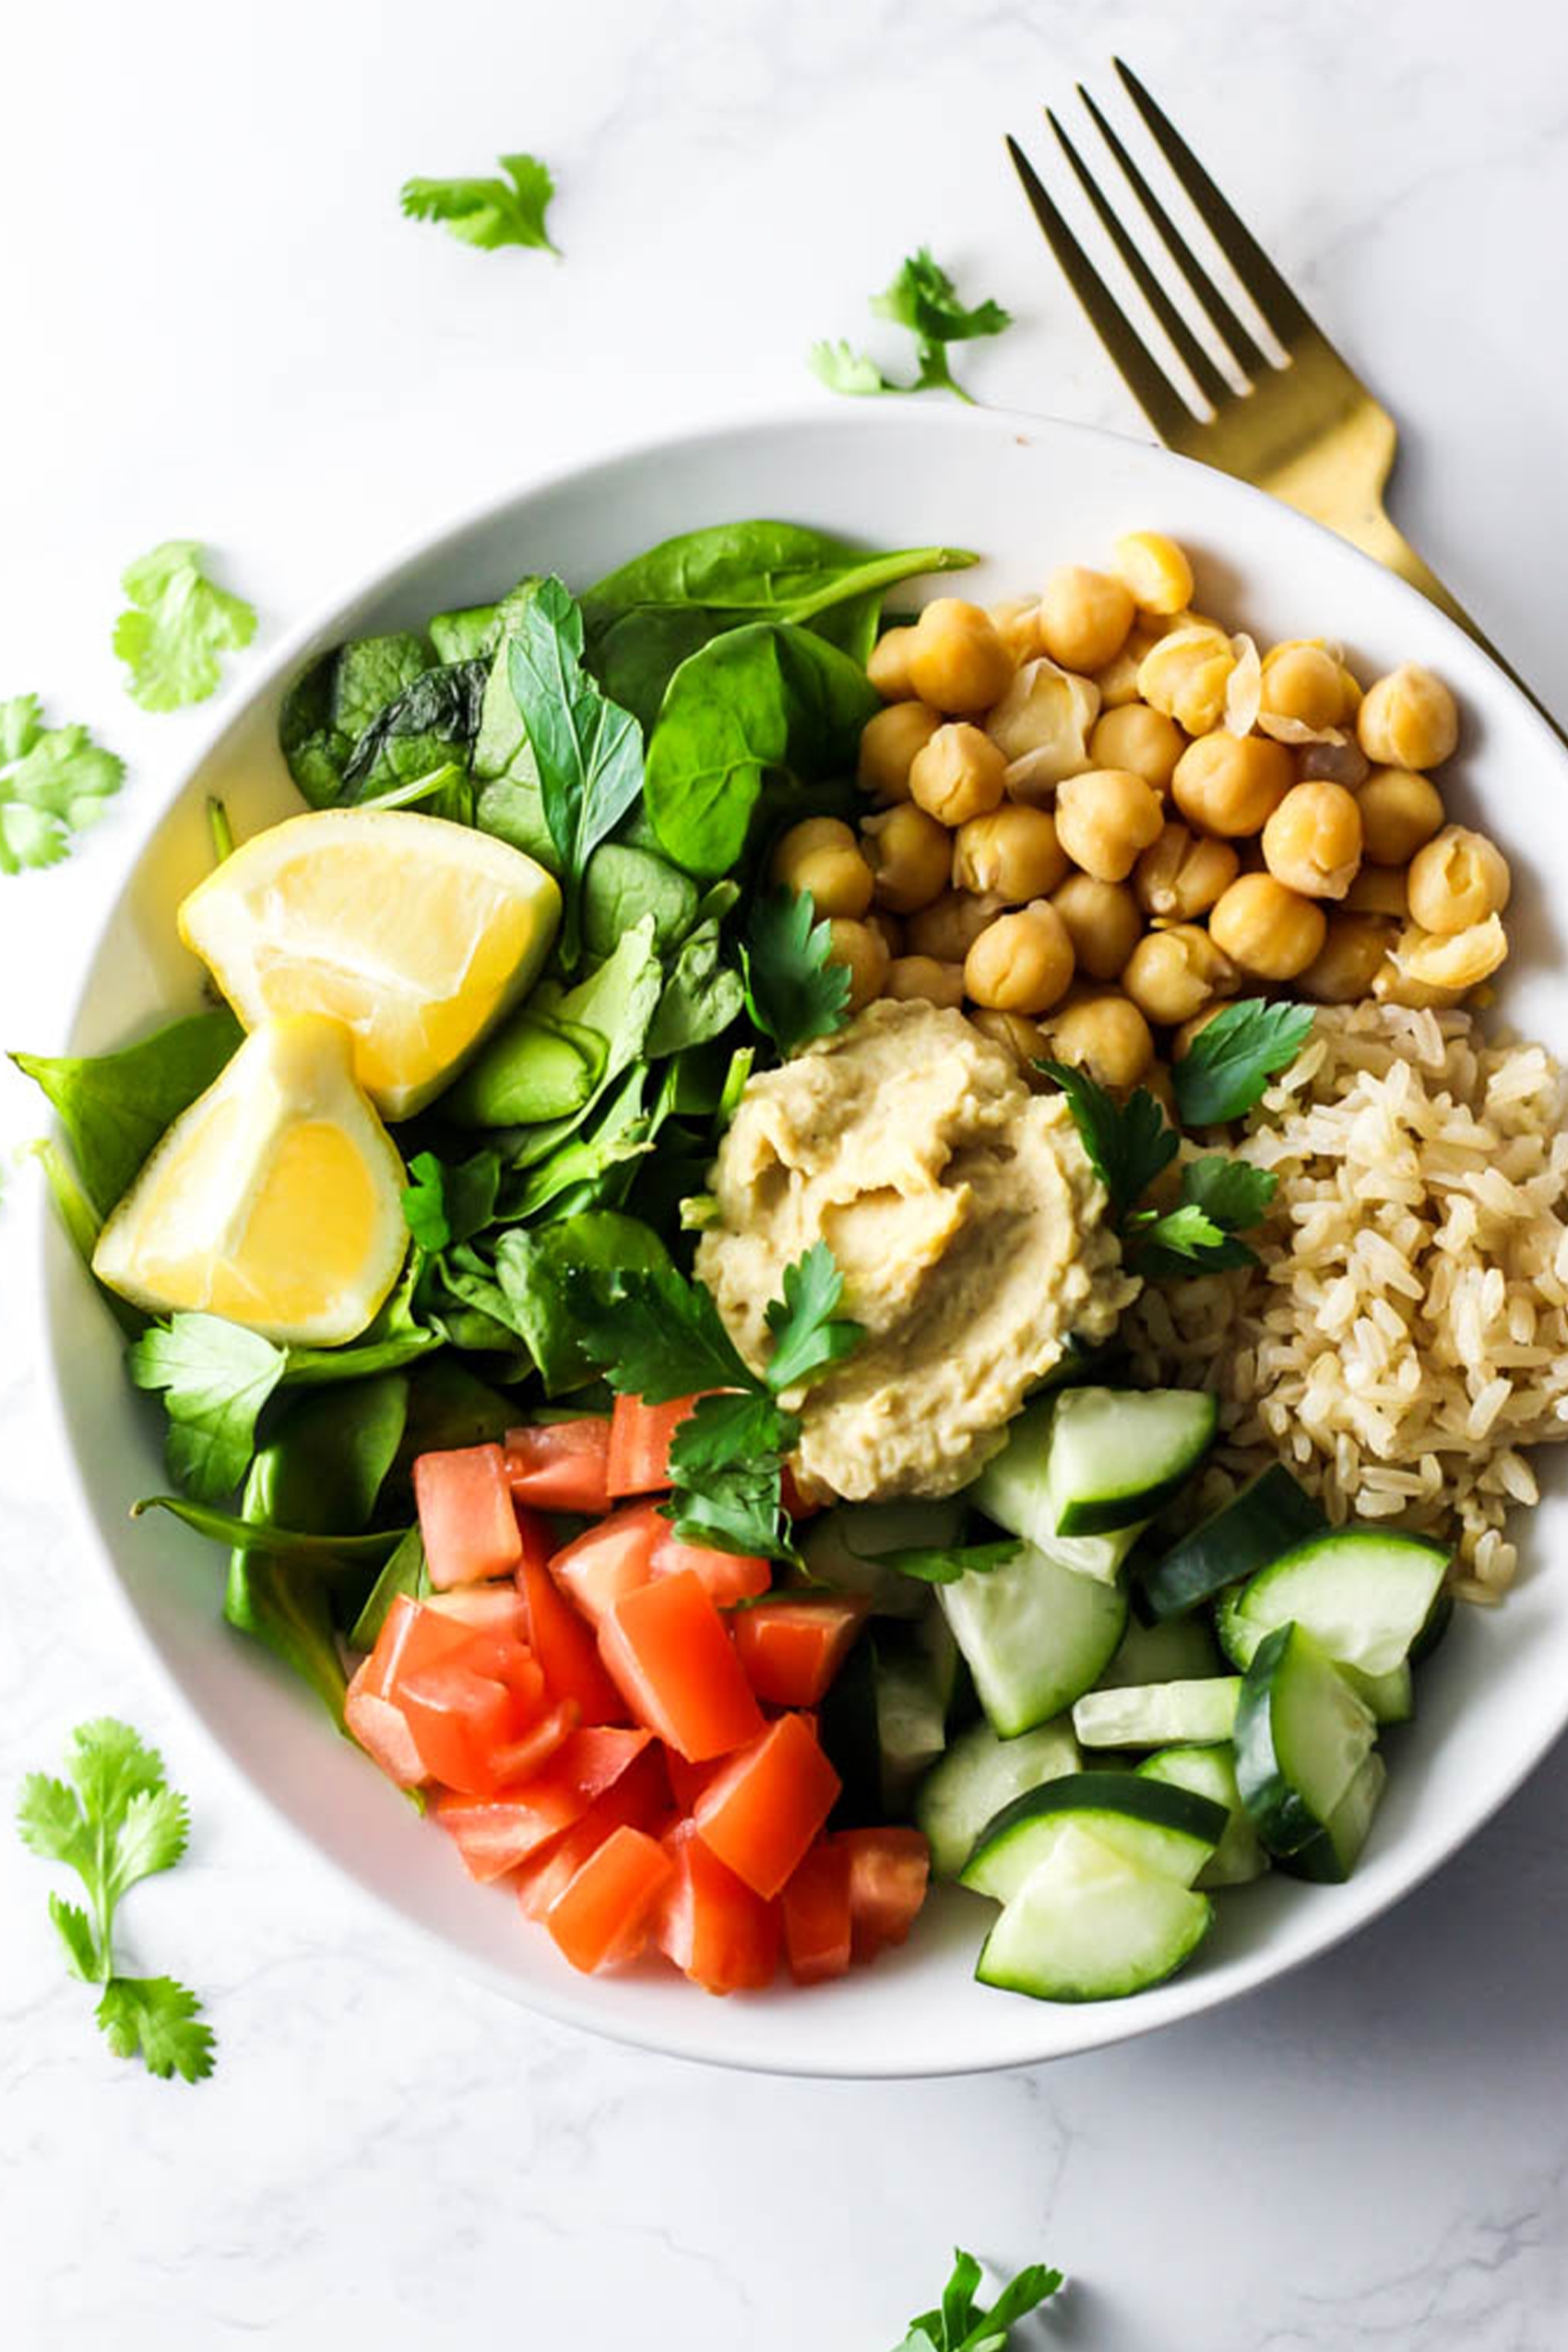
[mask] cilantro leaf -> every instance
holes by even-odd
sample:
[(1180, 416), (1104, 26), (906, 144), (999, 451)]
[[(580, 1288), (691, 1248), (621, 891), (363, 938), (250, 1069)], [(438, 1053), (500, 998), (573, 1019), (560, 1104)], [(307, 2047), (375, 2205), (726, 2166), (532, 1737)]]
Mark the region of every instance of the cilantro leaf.
[(1016, 1557), (1021, 1546), (1017, 1539), (1001, 1539), (974, 1545), (930, 1548), (913, 1547), (871, 1555), (878, 1563), (914, 1579), (938, 1585), (956, 1582), (968, 1574), (990, 1574)]
[(176, 2072), (188, 2084), (206, 2078), (213, 2070), (214, 2037), (210, 2028), (199, 2020), (200, 2003), (189, 1990), (169, 1977), (140, 1978), (114, 1977), (106, 1986), (94, 2015), (114, 2055), (124, 2058), (140, 2055), (150, 2074), (165, 2080)]
[(915, 338), (917, 374), (912, 382), (901, 383), (886, 374), (868, 355), (855, 350), (845, 341), (819, 341), (811, 347), (808, 364), (829, 389), (851, 396), (913, 393), (928, 389), (946, 390), (968, 404), (973, 398), (952, 374), (946, 348), (949, 343), (998, 335), (1012, 324), (1011, 315), (992, 299), (971, 306), (961, 302), (952, 279), (923, 245), (914, 255), (907, 257), (886, 289), (870, 300), (873, 313), (907, 329)]
[(1240, 1118), (1259, 1100), (1270, 1079), (1293, 1063), (1310, 1035), (1314, 1016), (1311, 1007), (1252, 998), (1230, 1003), (1204, 1028), (1172, 1072), (1179, 1111), (1184, 1127), (1205, 1127)]
[(246, 646), (254, 636), (257, 619), (252, 605), (212, 583), (202, 569), (202, 543), (189, 539), (167, 540), (127, 566), (121, 585), (132, 604), (116, 621), (112, 648), (130, 668), (129, 692), (145, 710), (162, 713), (208, 698), (220, 682), (220, 653)]
[(1278, 1178), (1274, 1171), (1261, 1169), (1243, 1159), (1220, 1154), (1206, 1155), (1189, 1163), (1182, 1170), (1182, 1199), (1196, 1203), (1226, 1231), (1234, 1231), (1259, 1222), (1275, 1195)]
[(288, 1360), (284, 1352), (258, 1335), (208, 1313), (181, 1313), (145, 1333), (128, 1350), (129, 1375), (137, 1387), (162, 1391), (169, 1421), (165, 1450), (171, 1474), (196, 1501), (218, 1503), (241, 1483), (255, 1452), (256, 1419), (283, 1374)]
[(117, 1837), (114, 1864), (106, 1881), (114, 1902), (140, 1880), (171, 1869), (183, 1857), (188, 1842), (189, 1823), (187, 1802), (182, 1794), (164, 1787), (140, 1791), (126, 1807)]
[(915, 390), (917, 386), (901, 386), (891, 380), (869, 355), (854, 350), (847, 340), (819, 339), (811, 345), (808, 354), (809, 368), (829, 389), (849, 397), (863, 397)]
[(76, 1870), (91, 1851), (78, 1800), (71, 1788), (57, 1778), (33, 1772), (24, 1777), (18, 1814), (18, 1834), (29, 1847), (43, 1859), (63, 1861)]
[(775, 1395), (802, 1385), (858, 1348), (865, 1327), (849, 1318), (834, 1319), (844, 1290), (843, 1277), (826, 1242), (820, 1240), (783, 1272), (783, 1298), (768, 1302), (764, 1314), (776, 1344), (765, 1375)]
[(493, 250), (509, 244), (560, 253), (549, 235), (545, 215), (555, 190), (552, 172), (541, 160), (524, 152), (497, 158), (507, 179), (488, 177), (449, 178), (413, 177), (405, 182), (400, 192), (400, 206), (405, 217), (444, 223), (455, 236), (481, 249)]
[(981, 2267), (972, 2255), (956, 2249), (954, 2268), (944, 2292), (941, 2308), (914, 2317), (897, 2352), (1004, 2352), (1014, 2325), (1060, 2290), (1064, 2279), (1061, 2271), (1038, 2264), (1027, 2266), (1004, 2289), (988, 2310), (978, 2304), (978, 2291), (982, 2282)]
[(769, 1396), (747, 1392), (720, 1392), (700, 1396), (691, 1414), (679, 1422), (670, 1443), (670, 1467), (683, 1485), (780, 1450), (780, 1441), (790, 1443), (799, 1431), (793, 1418)]
[(48, 1913), (60, 1936), (71, 1972), (86, 1983), (104, 1982), (108, 1970), (90, 1920), (80, 1907), (67, 1902), (55, 1892), (50, 1893)]
[(714, 1387), (762, 1392), (763, 1386), (733, 1347), (708, 1290), (672, 1269), (626, 1269), (605, 1275), (581, 1277), (573, 1286), (586, 1344), (614, 1390), (659, 1404)]
[(159, 1752), (146, 1745), (133, 1728), (113, 1717), (89, 1720), (76, 1728), (67, 1765), (86, 1818), (101, 1823), (110, 1834), (117, 1834), (133, 1801), (163, 1787), (165, 1770)]
[(493, 1220), (502, 1166), (497, 1151), (485, 1150), (458, 1165), (445, 1164), (432, 1152), (420, 1153), (409, 1165), (413, 1182), (401, 1193), (405, 1219), (416, 1243), (433, 1254), (470, 1239)]
[(1055, 1081), (1067, 1098), (1078, 1133), (1091, 1162), (1108, 1190), (1111, 1220), (1118, 1222), (1176, 1154), (1179, 1140), (1156, 1097), (1140, 1087), (1123, 1103), (1081, 1070), (1047, 1059), (1036, 1064)]
[(123, 761), (93, 742), (89, 729), (79, 725), (45, 728), (39, 697), (26, 694), (0, 703), (0, 874), (55, 864), (67, 856), (73, 836), (99, 821), (108, 799), (119, 790), (125, 773)]
[(781, 888), (760, 897), (754, 909), (749, 936), (741, 947), (746, 1005), (754, 1023), (786, 1057), (814, 1038), (837, 1032), (848, 1019), (851, 980), (847, 968), (830, 960), (832, 931), (827, 920), (818, 921), (810, 891), (796, 896)]
[(781, 1459), (707, 1473), (699, 1487), (676, 1486), (667, 1511), (678, 1537), (684, 1541), (748, 1557), (772, 1558), (792, 1563), (796, 1558), (781, 1501)]

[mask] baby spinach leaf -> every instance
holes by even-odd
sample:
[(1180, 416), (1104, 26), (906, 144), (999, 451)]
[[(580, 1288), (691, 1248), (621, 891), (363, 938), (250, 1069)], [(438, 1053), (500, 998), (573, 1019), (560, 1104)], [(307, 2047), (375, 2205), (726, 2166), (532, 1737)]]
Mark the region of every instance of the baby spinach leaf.
[(432, 1588), (422, 1535), (417, 1524), (407, 1530), (382, 1569), (347, 1637), (352, 1649), (367, 1651), (374, 1647), (396, 1598), (402, 1596), (418, 1602), (427, 1598)]
[(512, 1311), (515, 1325), (533, 1357), (551, 1397), (588, 1382), (598, 1371), (577, 1330), (574, 1301), (575, 1282), (585, 1273), (669, 1267), (669, 1253), (648, 1225), (614, 1211), (600, 1210), (569, 1217), (529, 1232), (513, 1229), (503, 1234), (495, 1249), (496, 1277)]
[(343, 798), (362, 802), (399, 784), (428, 776), (454, 755), (467, 762), (478, 734), (489, 672), (489, 662), (477, 659), (426, 669), (374, 717), (357, 740), (342, 769)]
[(327, 1534), (290, 1528), (208, 1506), (172, 1494), (141, 1498), (132, 1506), (131, 1516), (137, 1519), (152, 1510), (165, 1510), (196, 1533), (242, 1551), (266, 1551), (279, 1559), (328, 1567), (337, 1564), (347, 1569), (383, 1560), (400, 1540), (398, 1530), (348, 1534)]
[(445, 1355), (411, 1374), (404, 1440), (392, 1477), (401, 1480), (417, 1454), (496, 1441), (518, 1417), (516, 1403), (476, 1375), (453, 1355)]
[(781, 776), (790, 792), (853, 765), (861, 730), (881, 703), (861, 668), (806, 630), (788, 624), (756, 624), (717, 638), (682, 665), (671, 680), (648, 747), (645, 789), (647, 808), (663, 849), (675, 862), (698, 877), (716, 878), (731, 870), (742, 853), (765, 784)]
[(848, 968), (831, 960), (831, 928), (827, 921), (816, 921), (814, 902), (809, 891), (796, 895), (781, 888), (763, 895), (754, 904), (749, 935), (741, 947), (747, 1007), (755, 1025), (787, 1057), (814, 1039), (838, 1031), (849, 1018), (850, 979)]
[(505, 1194), (506, 1213), (517, 1221), (530, 1221), (553, 1204), (555, 1216), (564, 1215), (568, 1205), (574, 1209), (599, 1205), (607, 1180), (624, 1164), (649, 1151), (655, 1133), (652, 1119), (643, 1111), (647, 1072), (640, 1064), (627, 1071), (620, 1087), (607, 1099), (599, 1116), (589, 1124), (560, 1139), (548, 1153), (528, 1167), (517, 1187)]
[(441, 662), (447, 664), (481, 659), (490, 662), (501, 633), (501, 609), (496, 603), (458, 609), (433, 616), (427, 624), (427, 635)]
[[(536, 988), (527, 1005), (505, 1021), (442, 1100), (442, 1112), (461, 1125), (486, 1128), (528, 1126), (517, 1154), (518, 1165), (544, 1158), (578, 1125), (640, 1052), (661, 992), (662, 976), (654, 945), (654, 919), (649, 913), (624, 934), (614, 953), (595, 973), (568, 992), (548, 982)], [(540, 1102), (562, 1099), (567, 1088), (578, 1098), (571, 1108), (540, 1119)]]
[(293, 780), (306, 801), (315, 807), (334, 805), (344, 797), (344, 770), (357, 744), (372, 723), (432, 665), (426, 640), (413, 632), (397, 632), (347, 642), (319, 657), (293, 682), (285, 696), (279, 719), (279, 742)]
[(215, 1080), (243, 1039), (240, 1025), (227, 1008), (176, 1020), (136, 1045), (105, 1055), (53, 1059), (16, 1052), (10, 1057), (46, 1094), (68, 1136), (84, 1187), (99, 1213), (106, 1216), (122, 1197), (168, 1126)]
[(600, 961), (611, 956), (625, 933), (647, 914), (654, 920), (654, 944), (660, 953), (685, 937), (696, 914), (699, 892), (690, 877), (648, 849), (608, 840), (593, 851), (585, 873), (582, 904), (583, 941), (589, 956)]
[(650, 1060), (683, 1052), (720, 1035), (737, 1017), (746, 998), (742, 976), (722, 960), (721, 925), (716, 917), (697, 925), (685, 940), (671, 966), (645, 1044)]

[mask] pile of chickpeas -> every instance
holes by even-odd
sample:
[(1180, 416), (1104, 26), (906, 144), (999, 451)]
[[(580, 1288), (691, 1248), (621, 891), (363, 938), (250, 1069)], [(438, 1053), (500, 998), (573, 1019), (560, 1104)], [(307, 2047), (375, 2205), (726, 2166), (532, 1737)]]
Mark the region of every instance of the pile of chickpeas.
[(1163, 1082), (1159, 1053), (1177, 1059), (1229, 998), (1281, 988), (1316, 1002), (1455, 1005), (1505, 958), (1509, 866), (1490, 839), (1446, 820), (1443, 796), (1429, 774), (1454, 753), (1459, 724), (1452, 694), (1426, 669), (1405, 664), (1363, 689), (1333, 646), (1297, 639), (1266, 649), (1192, 611), (1194, 575), (1183, 551), (1162, 533), (1136, 532), (1118, 541), (1110, 572), (1064, 565), (1039, 596), (990, 607), (945, 596), (881, 637), (867, 666), (885, 705), (861, 735), (858, 780), (873, 806), (855, 826), (826, 816), (797, 824), (778, 843), (773, 874), (831, 921), (833, 957), (849, 969), (854, 1010), (883, 995), (962, 1008), (1029, 1066), (1042, 1054), (1078, 1065), (1112, 1088)]

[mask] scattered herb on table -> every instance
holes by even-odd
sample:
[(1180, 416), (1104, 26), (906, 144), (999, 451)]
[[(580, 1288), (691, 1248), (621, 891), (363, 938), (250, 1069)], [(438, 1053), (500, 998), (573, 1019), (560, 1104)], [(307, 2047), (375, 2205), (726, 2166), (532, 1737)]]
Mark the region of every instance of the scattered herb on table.
[(510, 244), (560, 255), (548, 232), (546, 214), (555, 190), (552, 172), (542, 161), (526, 152), (501, 156), (498, 160), (506, 177), (410, 178), (400, 191), (401, 210), (409, 218), (440, 222), (460, 240), (488, 251)]
[(952, 374), (948, 355), (949, 343), (1000, 335), (1012, 322), (1010, 314), (992, 299), (969, 306), (961, 302), (953, 280), (924, 246), (907, 259), (885, 291), (870, 300), (873, 314), (906, 328), (915, 338), (917, 374), (912, 382), (899, 382), (888, 376), (873, 360), (842, 341), (819, 341), (812, 347), (809, 364), (829, 389), (854, 397), (944, 389), (972, 404), (972, 397)]
[(851, 978), (846, 966), (831, 960), (832, 932), (828, 920), (818, 920), (812, 894), (780, 889), (765, 894), (754, 906), (749, 933), (740, 951), (745, 980), (745, 1004), (753, 1021), (786, 1058), (810, 1040), (837, 1032), (848, 1021)]
[(77, 1726), (63, 1779), (34, 1772), (24, 1780), (17, 1821), (22, 1839), (37, 1855), (69, 1865), (80, 1878), (89, 1899), (87, 1910), (52, 1893), (48, 1907), (75, 1976), (103, 1988), (95, 2015), (113, 2050), (119, 2057), (141, 2056), (150, 2073), (165, 2078), (175, 2073), (193, 2084), (212, 2072), (214, 2038), (195, 1995), (170, 1977), (133, 1978), (115, 1972), (112, 1931), (117, 1905), (137, 1881), (172, 1868), (184, 1853), (189, 1834), (186, 1799), (167, 1786), (161, 1759), (127, 1725), (107, 1717)]
[(132, 602), (114, 625), (113, 649), (130, 668), (128, 690), (144, 710), (166, 712), (208, 698), (220, 682), (220, 653), (247, 646), (255, 634), (257, 617), (250, 603), (213, 584), (203, 568), (200, 541), (171, 539), (131, 564), (122, 576), (122, 588)]
[(1005, 2352), (1014, 2325), (1056, 2294), (1063, 2283), (1063, 2272), (1036, 2263), (1022, 2270), (1004, 2289), (988, 2310), (977, 2300), (983, 2275), (974, 2255), (956, 2249), (954, 2267), (937, 2308), (915, 2317), (896, 2352)]
[(26, 694), (0, 703), (0, 873), (56, 864), (69, 853), (74, 836), (96, 823), (124, 780), (125, 764), (114, 754), (93, 743), (89, 729), (78, 724), (46, 728), (39, 697)]

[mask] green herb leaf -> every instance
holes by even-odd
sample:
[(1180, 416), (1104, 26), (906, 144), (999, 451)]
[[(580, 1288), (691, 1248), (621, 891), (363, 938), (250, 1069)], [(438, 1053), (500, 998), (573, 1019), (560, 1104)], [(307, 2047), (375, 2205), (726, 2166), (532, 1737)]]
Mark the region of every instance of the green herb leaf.
[(741, 947), (747, 1008), (754, 1024), (787, 1058), (810, 1039), (837, 1032), (848, 1021), (851, 978), (846, 967), (831, 960), (831, 924), (816, 919), (814, 901), (808, 890), (798, 895), (783, 889), (764, 893), (754, 903), (749, 935)]
[(799, 1436), (799, 1422), (769, 1396), (747, 1391), (702, 1395), (691, 1414), (678, 1424), (671, 1443), (670, 1464), (681, 1484), (698, 1489), (706, 1479), (754, 1463), (766, 1465), (770, 1456), (787, 1451)]
[(1059, 2290), (1064, 2281), (1061, 2271), (1037, 2264), (1027, 2267), (1007, 2286), (988, 2310), (980, 2306), (977, 2293), (983, 2280), (980, 2266), (972, 2255), (956, 2249), (954, 2269), (947, 2283), (940, 2309), (919, 2315), (909, 2322), (909, 2331), (896, 2352), (1004, 2352), (1014, 2326)]
[(296, 677), (285, 695), (279, 719), (279, 742), (294, 782), (312, 807), (333, 805), (349, 797), (344, 772), (364, 733), (432, 667), (430, 646), (414, 632), (396, 632), (350, 641), (322, 654)]
[(1314, 1016), (1312, 1007), (1251, 998), (1227, 1004), (1201, 1031), (1183, 1058), (1173, 1064), (1172, 1075), (1181, 1119), (1185, 1127), (1206, 1127), (1240, 1118), (1260, 1099), (1270, 1079), (1291, 1064), (1309, 1038)]
[(642, 1221), (612, 1210), (588, 1210), (527, 1231), (513, 1228), (502, 1235), (494, 1252), (494, 1270), (513, 1326), (529, 1348), (551, 1397), (589, 1382), (596, 1367), (579, 1334), (575, 1301), (585, 1277), (636, 1270), (653, 1271), (670, 1268), (669, 1253), (655, 1232)]
[(671, 1268), (659, 1270), (629, 1269), (592, 1278), (578, 1277), (572, 1293), (586, 1345), (614, 1390), (657, 1404), (718, 1387), (764, 1393), (764, 1384), (752, 1372), (731, 1343), (709, 1291)]
[(903, 384), (886, 374), (873, 360), (843, 342), (817, 342), (808, 356), (814, 373), (832, 390), (856, 397), (943, 389), (969, 403), (973, 398), (952, 374), (945, 346), (951, 342), (996, 336), (1012, 324), (1010, 314), (992, 299), (971, 306), (961, 302), (953, 280), (925, 246), (905, 260), (885, 291), (870, 299), (872, 312), (906, 328), (915, 338), (917, 372), (914, 381)]
[(106, 1987), (94, 2014), (114, 2055), (124, 2058), (140, 2055), (149, 2073), (163, 2080), (177, 2073), (188, 2084), (206, 2078), (213, 2070), (214, 2037), (209, 2027), (198, 2018), (201, 2005), (194, 1994), (169, 1977), (113, 1978)]
[(530, 154), (502, 155), (498, 160), (507, 178), (410, 178), (402, 186), (399, 204), (406, 217), (441, 222), (463, 241), (486, 251), (511, 245), (558, 252), (548, 232), (545, 217), (555, 188), (549, 167)]
[(802, 1386), (855, 1350), (864, 1336), (864, 1326), (848, 1318), (834, 1319), (844, 1289), (843, 1277), (826, 1242), (819, 1241), (783, 1272), (783, 1298), (769, 1302), (764, 1312), (776, 1344), (765, 1375), (775, 1395)]
[(1190, 1163), (1183, 1169), (1180, 1204), (1158, 1218), (1146, 1212), (1135, 1222), (1142, 1228), (1134, 1245), (1133, 1264), (1147, 1278), (1178, 1277), (1258, 1263), (1255, 1253), (1235, 1234), (1260, 1220), (1277, 1188), (1276, 1175), (1239, 1159), (1211, 1154)]
[(458, 1165), (446, 1164), (431, 1152), (420, 1153), (409, 1165), (413, 1182), (401, 1193), (405, 1219), (416, 1243), (433, 1253), (469, 1239), (492, 1221), (501, 1173), (500, 1155), (487, 1149)]
[(201, 542), (172, 539), (127, 566), (121, 583), (132, 604), (115, 624), (112, 649), (130, 667), (129, 691), (143, 709), (166, 712), (208, 698), (220, 683), (220, 653), (250, 644), (257, 620), (252, 605), (214, 585), (203, 571)]
[(797, 1556), (789, 1535), (789, 1523), (781, 1506), (780, 1463), (768, 1462), (707, 1473), (698, 1486), (677, 1485), (665, 1511), (680, 1540), (747, 1557), (773, 1558), (792, 1564)]
[(879, 1563), (919, 1581), (935, 1585), (953, 1583), (968, 1574), (990, 1574), (1016, 1558), (1021, 1546), (1016, 1539), (947, 1548), (905, 1548), (872, 1555)]
[(380, 1573), (348, 1636), (351, 1648), (367, 1651), (374, 1647), (396, 1598), (402, 1595), (416, 1602), (424, 1599), (432, 1589), (422, 1534), (417, 1525), (408, 1530)]
[(137, 1500), (130, 1514), (136, 1519), (157, 1508), (167, 1512), (196, 1533), (235, 1550), (270, 1553), (283, 1560), (315, 1563), (324, 1567), (379, 1562), (400, 1542), (402, 1531), (393, 1529), (366, 1533), (306, 1532), (245, 1515), (230, 1513), (172, 1495), (157, 1495)]
[(125, 773), (123, 761), (93, 742), (89, 730), (79, 724), (45, 729), (39, 697), (28, 694), (0, 703), (0, 874), (55, 864), (68, 854), (73, 837), (101, 818), (107, 800), (119, 790)]
[(24, 1843), (42, 1858), (61, 1861), (78, 1870), (90, 1853), (90, 1841), (77, 1797), (73, 1788), (61, 1780), (34, 1771), (24, 1777), (18, 1814), (18, 1830)]
[(1242, 1158), (1207, 1154), (1187, 1164), (1182, 1172), (1182, 1198), (1202, 1207), (1225, 1231), (1237, 1231), (1261, 1221), (1277, 1191), (1277, 1178), (1274, 1171), (1258, 1168)]
[(244, 1479), (255, 1450), (256, 1419), (283, 1375), (288, 1361), (285, 1352), (256, 1334), (209, 1313), (182, 1313), (146, 1332), (130, 1348), (127, 1360), (131, 1379), (137, 1387), (162, 1391), (169, 1420), (165, 1454), (172, 1475), (189, 1495), (203, 1503), (220, 1503)]
[(831, 390), (849, 397), (866, 397), (911, 391), (920, 387), (913, 385), (900, 385), (888, 378), (870, 355), (855, 350), (846, 339), (819, 339), (811, 345), (807, 360), (813, 373)]
[(227, 1008), (176, 1020), (136, 1045), (102, 1055), (53, 1059), (18, 1052), (9, 1057), (45, 1094), (65, 1130), (85, 1188), (100, 1215), (107, 1216), (122, 1197), (169, 1126), (216, 1079), (242, 1040), (244, 1031)]
[(102, 1983), (108, 1975), (107, 1959), (100, 1948), (92, 1925), (84, 1910), (52, 1891), (47, 1909), (64, 1945), (71, 1972), (85, 1983)]
[(1036, 1064), (1056, 1082), (1068, 1099), (1075, 1125), (1093, 1167), (1108, 1189), (1111, 1219), (1117, 1224), (1176, 1154), (1179, 1140), (1157, 1099), (1145, 1088), (1136, 1088), (1123, 1104), (1079, 1069), (1046, 1059)]

